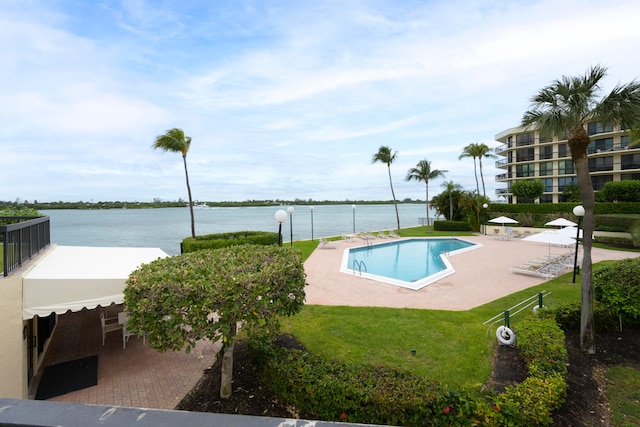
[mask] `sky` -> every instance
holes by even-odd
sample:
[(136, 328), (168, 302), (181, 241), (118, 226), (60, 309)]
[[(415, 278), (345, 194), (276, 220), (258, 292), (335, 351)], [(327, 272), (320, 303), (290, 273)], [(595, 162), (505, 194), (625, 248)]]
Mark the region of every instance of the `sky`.
[[(564, 75), (580, 75), (598, 63), (608, 68), (604, 91), (640, 77), (640, 26), (640, 3), (636, 0), (473, 0), (314, 0), (0, 0), (0, 166), (3, 178), (0, 201), (140, 201), (188, 199), (182, 155), (152, 149), (155, 138), (172, 128), (181, 128), (192, 140), (186, 162), (194, 201), (295, 200), (391, 200), (387, 165), (370, 162), (381, 145), (398, 152), (390, 171), (397, 199), (425, 199), (424, 183), (405, 180), (408, 170), (424, 159), (467, 190), (476, 189), (473, 159), (458, 159), (465, 145), (480, 142), (496, 148), (495, 134), (518, 125), (535, 92)], [(483, 166), (488, 197), (497, 201), (495, 175), (504, 172), (495, 168), (493, 159), (485, 159)], [(429, 182), (429, 198), (442, 191), (443, 178)]]

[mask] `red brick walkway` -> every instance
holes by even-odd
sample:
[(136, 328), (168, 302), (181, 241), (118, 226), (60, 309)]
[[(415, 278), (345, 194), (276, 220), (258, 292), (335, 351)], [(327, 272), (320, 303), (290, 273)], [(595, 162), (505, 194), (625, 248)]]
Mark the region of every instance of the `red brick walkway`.
[(124, 350), (121, 331), (110, 332), (106, 336), (105, 347), (102, 346), (101, 329), (99, 315), (101, 308), (59, 316), (57, 326), (42, 367), (98, 354), (98, 385), (49, 399), (54, 401), (163, 409), (173, 409), (193, 387), (201, 377), (205, 369), (214, 363), (219, 345), (203, 341), (189, 354), (182, 352), (170, 352), (160, 353), (143, 344), (142, 339), (131, 336)]

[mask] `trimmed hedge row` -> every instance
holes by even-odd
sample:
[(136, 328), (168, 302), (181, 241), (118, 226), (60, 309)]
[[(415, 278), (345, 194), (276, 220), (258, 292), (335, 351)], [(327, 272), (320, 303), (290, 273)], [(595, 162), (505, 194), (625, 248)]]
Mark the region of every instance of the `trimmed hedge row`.
[(232, 246), (245, 244), (268, 245), (278, 244), (278, 233), (258, 231), (240, 231), (234, 232), (212, 234), (185, 238), (182, 242), (182, 252), (185, 253), (206, 249), (215, 249)]
[(561, 406), (566, 396), (566, 372), (567, 354), (564, 345), (564, 334), (552, 318), (534, 317), (521, 323), (518, 329), (520, 348), (525, 358), (530, 376), (517, 386), (509, 387), (503, 394), (472, 388), (451, 391), (440, 383), (421, 378), (407, 372), (386, 367), (374, 366), (344, 365), (301, 350), (258, 346), (250, 347), (263, 354), (251, 356), (257, 363), (257, 371), (263, 383), (273, 389), (280, 400), (294, 406), (297, 410), (314, 418), (327, 421), (345, 421), (369, 424), (427, 426), (462, 426), (475, 425), (498, 426), (531, 426), (552, 424), (552, 412)]
[[(489, 203), (488, 211), (492, 216), (507, 215), (514, 215), (518, 213), (533, 213), (537, 215), (542, 214), (556, 214), (561, 213), (572, 214), (573, 208), (580, 203), (539, 203), (515, 204)], [(621, 202), (617, 203), (609, 202), (597, 202), (595, 205), (594, 215), (619, 214), (624, 214), (637, 215), (640, 210), (640, 203), (636, 202)]]
[(455, 221), (443, 220), (434, 221), (434, 231), (472, 231), (469, 223), (465, 221)]

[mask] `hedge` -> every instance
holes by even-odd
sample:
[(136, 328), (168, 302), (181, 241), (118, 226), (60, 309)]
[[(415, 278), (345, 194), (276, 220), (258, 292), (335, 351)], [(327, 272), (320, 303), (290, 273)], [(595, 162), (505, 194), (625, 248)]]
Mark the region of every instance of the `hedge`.
[(443, 220), (434, 221), (434, 231), (470, 231), (471, 228), (468, 222), (464, 221), (455, 221)]
[(452, 391), (438, 382), (418, 377), (408, 372), (387, 367), (360, 365), (345, 365), (301, 350), (260, 346), (251, 347), (264, 354), (251, 357), (259, 362), (256, 368), (261, 381), (273, 390), (281, 401), (291, 405), (306, 416), (325, 421), (344, 421), (369, 424), (425, 426), (534, 426), (551, 424), (553, 411), (561, 406), (566, 396), (566, 364), (568, 360), (564, 340), (564, 334), (553, 318), (535, 316), (521, 322), (517, 330), (519, 346), (527, 364), (529, 377), (517, 386), (508, 387), (502, 394), (470, 387)]
[(240, 231), (234, 232), (212, 234), (185, 238), (182, 242), (182, 253), (192, 252), (205, 249), (215, 249), (232, 246), (245, 244), (268, 245), (278, 244), (278, 233), (258, 231)]

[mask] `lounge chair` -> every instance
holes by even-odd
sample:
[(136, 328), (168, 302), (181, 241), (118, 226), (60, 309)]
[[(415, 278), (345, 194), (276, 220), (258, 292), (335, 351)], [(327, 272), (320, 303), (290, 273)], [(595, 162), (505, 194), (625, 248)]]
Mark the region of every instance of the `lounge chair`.
[(326, 239), (322, 238), (319, 243), (318, 248), (323, 249), (336, 249), (338, 248), (338, 244), (333, 242), (327, 241)]

